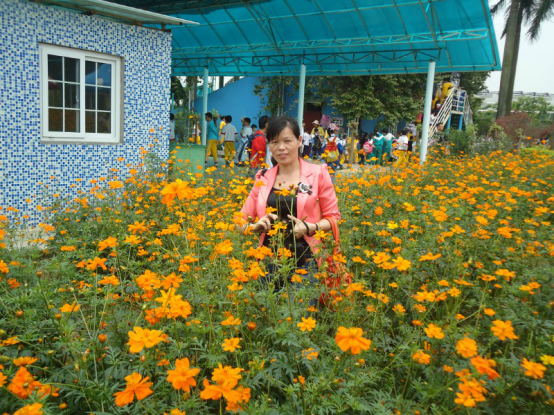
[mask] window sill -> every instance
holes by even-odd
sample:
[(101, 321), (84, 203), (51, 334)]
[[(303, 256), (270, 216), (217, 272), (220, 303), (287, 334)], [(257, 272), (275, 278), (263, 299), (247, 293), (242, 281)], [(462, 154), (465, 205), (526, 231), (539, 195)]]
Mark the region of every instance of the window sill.
[(39, 144), (47, 145), (51, 144), (58, 145), (107, 145), (112, 146), (123, 145), (122, 141), (100, 141), (72, 139), (63, 139), (47, 138), (49, 139), (42, 138)]

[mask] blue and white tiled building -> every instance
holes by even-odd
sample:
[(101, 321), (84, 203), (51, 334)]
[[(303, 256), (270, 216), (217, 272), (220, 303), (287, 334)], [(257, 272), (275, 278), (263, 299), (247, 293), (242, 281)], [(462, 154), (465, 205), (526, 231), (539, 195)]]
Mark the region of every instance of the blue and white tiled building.
[[(77, 194), (78, 190), (87, 191), (91, 180), (108, 176), (111, 169), (119, 169), (118, 175), (124, 180), (129, 169), (128, 164), (135, 165), (140, 162), (141, 148), (153, 148), (163, 159), (168, 157), (171, 55), (171, 33), (125, 24), (43, 5), (25, 0), (0, 0), (0, 199), (1, 213), (9, 216), (28, 216), (26, 223), (29, 227), (42, 221), (41, 213), (35, 207), (47, 204), (43, 199), (44, 185), (48, 184), (51, 192), (70, 197)], [(8, 207), (19, 209), (17, 213), (6, 211)]]

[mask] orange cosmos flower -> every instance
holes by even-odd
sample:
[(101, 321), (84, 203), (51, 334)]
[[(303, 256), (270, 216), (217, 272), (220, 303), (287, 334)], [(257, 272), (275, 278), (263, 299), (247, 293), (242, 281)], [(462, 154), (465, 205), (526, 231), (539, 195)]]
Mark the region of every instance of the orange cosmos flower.
[(40, 359), (37, 357), (32, 358), (34, 357), (25, 356), (27, 357), (22, 357), (14, 359), (12, 363), (17, 366), (26, 366), (31, 365)]
[(18, 369), (18, 370), (7, 389), (17, 396), (22, 399), (26, 399), (35, 389), (39, 389), (42, 385), (39, 381), (36, 381), (29, 371), (23, 366)]
[(542, 379), (544, 376), (544, 372), (546, 371), (546, 367), (544, 365), (530, 361), (525, 358), (523, 358), (523, 362), (521, 366), (525, 369), (525, 375), (529, 377), (533, 377), (535, 379)]
[(428, 354), (420, 350), (412, 354), (412, 359), (418, 363), (423, 364), (429, 364), (431, 359), (431, 356)]
[(97, 282), (99, 283), (97, 284), (104, 285), (110, 285), (110, 284), (114, 286), (121, 284), (120, 283), (118, 279), (115, 275), (110, 275), (112, 276), (105, 277)]
[(154, 392), (149, 388), (154, 384), (151, 382), (147, 382), (149, 379), (149, 377), (142, 378), (142, 375), (135, 372), (125, 378), (127, 384), (126, 389), (120, 392), (113, 393), (116, 398), (115, 402), (117, 406), (122, 407), (128, 404), (133, 402), (135, 395), (138, 400), (141, 400), (152, 394)]
[(336, 335), (335, 340), (340, 349), (345, 352), (349, 350), (353, 356), (354, 355), (361, 353), (362, 350), (368, 350), (371, 345), (371, 341), (362, 337), (363, 335), (363, 330), (360, 328), (351, 328), (339, 327)]
[(231, 338), (229, 339), (225, 339), (222, 345), (224, 351), (234, 352), (237, 349), (243, 348), (239, 345), (240, 339), (241, 338)]
[(105, 263), (107, 260), (107, 258), (99, 258), (97, 257), (92, 260), (88, 260), (86, 267), (88, 270), (93, 271), (98, 268), (100, 268), (104, 270), (107, 270)]
[(471, 359), (471, 363), (480, 374), (482, 375), (486, 374), (490, 380), (494, 380), (500, 376), (498, 372), (493, 369), (496, 365), (496, 363), (493, 359), (488, 359), (478, 356)]
[(80, 304), (76, 304), (74, 301), (72, 304), (64, 304), (60, 309), (61, 312), (65, 313), (69, 313), (78, 311), (80, 308)]
[(162, 196), (162, 203), (167, 205), (171, 205), (176, 197), (180, 200), (186, 199), (189, 200), (193, 198), (194, 194), (194, 190), (189, 187), (188, 183), (178, 179), (173, 183), (171, 183), (165, 186), (160, 193)]
[(520, 338), (514, 334), (512, 325), (511, 321), (506, 321), (506, 322), (499, 320), (494, 320), (491, 329), (496, 337), (497, 337), (504, 342), (507, 338), (514, 340)]
[(317, 360), (319, 353), (312, 348), (308, 348), (308, 349), (302, 351), (302, 357), (307, 359), (308, 360)]
[(432, 338), (443, 339), (444, 337), (444, 333), (442, 332), (442, 328), (433, 324), (434, 323), (430, 323), (427, 328), (424, 329), (428, 337)]
[(222, 322), (221, 325), (226, 326), (230, 325), (232, 326), (241, 324), (241, 320), (238, 318), (234, 318), (234, 316), (230, 315), (227, 319)]
[(112, 248), (118, 246), (117, 239), (111, 236), (106, 239), (98, 243), (98, 250), (101, 251), (108, 248)]
[(226, 240), (214, 246), (214, 251), (221, 255), (225, 255), (231, 253), (233, 250), (233, 244), (230, 240)]
[(144, 329), (140, 327), (135, 327), (133, 331), (129, 331), (128, 334), (130, 338), (129, 342), (126, 344), (130, 346), (130, 353), (138, 353), (145, 348), (149, 348), (153, 347), (159, 343), (163, 340), (163, 333), (158, 330), (154, 330)]
[(0, 260), (0, 272), (5, 274), (9, 273), (9, 268), (7, 264), (2, 260)]
[[(7, 382), (7, 376), (5, 375), (1, 372), (0, 373), (0, 388), (6, 384)], [(3, 370), (3, 365), (2, 368)]]
[(400, 256), (399, 257), (395, 259), (394, 258), (392, 262), (399, 272), (400, 271), (404, 271), (408, 270), (411, 266), (411, 262), (410, 261), (405, 259)]
[(458, 341), (456, 345), (456, 349), (458, 354), (465, 358), (469, 358), (475, 356), (477, 353), (477, 343), (471, 338), (466, 337), (463, 339)]
[(14, 415), (42, 415), (44, 412), (40, 409), (44, 406), (43, 405), (39, 403), (35, 403), (33, 404), (29, 404), (22, 408), (14, 412)]
[(427, 252), (429, 253), (419, 258), (419, 260), (420, 262), (425, 261), (432, 261), (440, 258), (443, 255), (439, 254), (434, 255), (430, 252)]
[(316, 322), (313, 318), (309, 317), (307, 319), (303, 317), (302, 318), (302, 322), (298, 323), (297, 322), (297, 327), (299, 327), (303, 332), (306, 331), (310, 332), (311, 331), (315, 328), (316, 324)]
[(173, 370), (167, 370), (168, 375), (167, 380), (172, 383), (174, 389), (179, 390), (190, 392), (190, 388), (197, 385), (196, 381), (194, 378), (200, 371), (200, 369), (196, 368), (191, 369), (188, 357), (183, 359), (176, 359), (176, 368)]

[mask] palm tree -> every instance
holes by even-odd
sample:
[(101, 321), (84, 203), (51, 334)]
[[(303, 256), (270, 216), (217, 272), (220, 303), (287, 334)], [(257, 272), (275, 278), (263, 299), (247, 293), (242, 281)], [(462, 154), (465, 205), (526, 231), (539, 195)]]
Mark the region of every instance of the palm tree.
[(506, 7), (506, 22), (502, 36), (506, 38), (498, 106), (497, 118), (500, 118), (510, 113), (512, 101), (521, 34), (521, 27), (523, 23), (529, 24), (528, 36), (532, 40), (536, 40), (539, 36), (541, 24), (554, 15), (554, 0), (498, 0), (495, 5), (491, 8), (491, 12), (495, 14)]

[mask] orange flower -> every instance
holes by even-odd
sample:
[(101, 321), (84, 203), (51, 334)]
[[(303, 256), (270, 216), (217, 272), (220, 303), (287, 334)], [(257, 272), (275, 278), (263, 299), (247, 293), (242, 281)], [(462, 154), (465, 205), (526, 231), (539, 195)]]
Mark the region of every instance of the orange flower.
[(500, 376), (498, 372), (493, 369), (496, 365), (496, 363), (493, 359), (488, 359), (478, 356), (471, 359), (471, 363), (480, 374), (482, 375), (486, 374), (490, 380), (494, 380)]
[(5, 375), (1, 372), (0, 373), (0, 387), (4, 386), (7, 382), (7, 376)]
[(21, 366), (18, 370), (7, 389), (17, 396), (22, 399), (26, 399), (35, 389), (39, 389), (42, 385), (39, 381), (36, 381), (29, 371), (25, 367)]
[(114, 286), (121, 284), (120, 283), (118, 279), (115, 275), (110, 275), (112, 276), (105, 277), (97, 282), (99, 283), (97, 284), (104, 285), (110, 285), (110, 284)]
[(64, 304), (60, 309), (61, 312), (65, 313), (69, 313), (78, 311), (80, 308), (80, 304), (76, 304), (74, 301), (72, 304)]
[(220, 363), (217, 368), (213, 370), (212, 376), (212, 380), (220, 385), (224, 385), (230, 388), (234, 388), (242, 377), (239, 373), (243, 370), (240, 368), (232, 368), (231, 366), (227, 366), (223, 367)]
[(34, 357), (25, 356), (27, 357), (23, 357), (17, 358), (13, 360), (13, 364), (17, 366), (24, 366), (31, 365), (40, 359), (37, 357), (32, 358)]
[(120, 392), (113, 393), (116, 398), (115, 402), (117, 406), (122, 407), (128, 404), (133, 402), (135, 395), (138, 400), (146, 399), (145, 398), (154, 392), (150, 389), (153, 383), (148, 381), (149, 377), (142, 378), (142, 375), (135, 372), (125, 378), (127, 384), (126, 389)]
[(88, 270), (93, 271), (97, 268), (100, 268), (104, 270), (104, 271), (107, 270), (105, 263), (107, 260), (107, 258), (102, 258), (102, 259), (97, 257), (92, 260), (88, 260), (86, 267)]
[(432, 261), (440, 258), (443, 255), (439, 254), (434, 255), (430, 252), (427, 252), (429, 253), (419, 258), (419, 261)]
[(215, 244), (214, 251), (221, 255), (225, 255), (231, 253), (233, 250), (233, 243), (229, 240), (228, 239), (224, 241), (216, 245)]
[(106, 239), (98, 243), (98, 250), (101, 251), (108, 248), (112, 248), (118, 246), (117, 239), (111, 236)]
[(313, 318), (309, 317), (307, 319), (303, 317), (302, 318), (302, 322), (298, 323), (297, 322), (297, 327), (299, 327), (303, 332), (306, 331), (310, 332), (311, 331), (315, 328), (316, 324), (316, 322)]
[(418, 363), (423, 364), (429, 364), (431, 359), (430, 360), (431, 356), (430, 355), (420, 350), (412, 354), (412, 359)]
[(229, 339), (225, 339), (222, 345), (224, 351), (234, 352), (237, 349), (243, 348), (239, 345), (240, 339), (241, 338), (231, 338)]
[(394, 258), (392, 262), (399, 272), (400, 271), (404, 271), (408, 270), (411, 266), (411, 262), (410, 261), (405, 259), (400, 256), (399, 257), (395, 259)]
[(39, 403), (35, 403), (33, 404), (29, 404), (22, 408), (14, 412), (14, 415), (42, 415), (44, 412), (40, 409), (44, 406), (43, 405)]
[(339, 327), (336, 335), (335, 340), (340, 349), (345, 352), (350, 350), (351, 354), (353, 355), (361, 353), (362, 350), (368, 350), (371, 345), (371, 341), (362, 337), (363, 335), (363, 330), (360, 328), (351, 328)]
[(174, 389), (179, 390), (190, 392), (190, 388), (197, 385), (196, 381), (194, 378), (200, 371), (200, 369), (196, 368), (191, 369), (188, 357), (183, 359), (176, 359), (176, 368), (173, 370), (167, 370), (168, 375), (167, 380), (172, 383)]
[(144, 329), (140, 327), (135, 327), (133, 331), (129, 331), (128, 334), (130, 338), (129, 342), (127, 343), (130, 347), (130, 353), (138, 353), (145, 348), (149, 348), (153, 347), (159, 343), (163, 340), (163, 333), (158, 330), (154, 330)]
[(465, 358), (469, 358), (475, 356), (477, 353), (477, 343), (471, 338), (466, 337), (463, 339), (458, 341), (456, 345), (456, 349), (458, 354)]
[(506, 322), (499, 320), (494, 320), (491, 329), (496, 337), (505, 342), (506, 338), (514, 340), (520, 338), (514, 334), (512, 325), (511, 321), (506, 321)]
[(5, 274), (9, 273), (9, 268), (6, 263), (2, 260), (0, 260), (0, 273), (5, 273)]
[(319, 353), (312, 348), (308, 348), (308, 349), (302, 351), (302, 357), (307, 359), (308, 360), (317, 360)]
[(227, 319), (222, 322), (221, 325), (225, 326), (230, 325), (232, 326), (241, 324), (241, 320), (237, 318), (234, 318), (231, 314)]
[(433, 324), (434, 323), (430, 323), (427, 328), (424, 329), (428, 337), (433, 338), (439, 339), (443, 339), (444, 337), (444, 333), (442, 332), (442, 328)]
[(529, 377), (533, 377), (535, 379), (542, 379), (544, 376), (544, 372), (546, 371), (546, 367), (544, 365), (530, 361), (525, 358), (523, 358), (523, 362), (521, 366), (525, 369), (525, 375)]
[(180, 200), (186, 199), (189, 200), (193, 198), (194, 194), (194, 190), (189, 187), (188, 183), (178, 179), (173, 183), (171, 183), (165, 186), (160, 193), (162, 196), (162, 203), (167, 205), (171, 205), (176, 197)]

